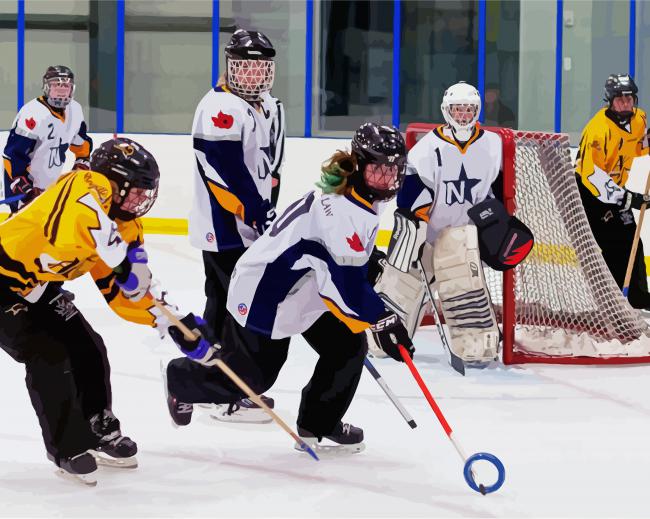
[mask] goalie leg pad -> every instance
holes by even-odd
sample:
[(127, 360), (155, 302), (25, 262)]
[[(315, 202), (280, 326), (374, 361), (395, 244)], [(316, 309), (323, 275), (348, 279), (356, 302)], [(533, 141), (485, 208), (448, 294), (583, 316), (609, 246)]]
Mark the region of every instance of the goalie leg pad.
[(435, 242), (433, 254), (433, 263), (435, 268), (437, 288), (444, 317), (450, 331), (450, 349), (465, 362), (484, 362), (497, 358), (499, 345), (499, 331), (486, 283), (481, 262), (476, 227), (472, 225), (444, 229)]
[(418, 271), (412, 270), (406, 274), (390, 264), (386, 264), (382, 276), (374, 289), (384, 302), (387, 307), (398, 315), (409, 333), (409, 337), (413, 337), (415, 330), (421, 321), (425, 310), (425, 289)]

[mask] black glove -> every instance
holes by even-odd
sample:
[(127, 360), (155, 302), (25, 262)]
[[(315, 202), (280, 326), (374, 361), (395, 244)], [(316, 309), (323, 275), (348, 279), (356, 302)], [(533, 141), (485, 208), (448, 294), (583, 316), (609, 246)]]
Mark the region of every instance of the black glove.
[(200, 363), (205, 363), (214, 358), (217, 348), (211, 345), (208, 339), (209, 333), (206, 321), (199, 317), (196, 317), (192, 312), (179, 320), (196, 335), (196, 339), (188, 339), (177, 326), (171, 325), (168, 328), (168, 333), (184, 354), (190, 358)]
[(43, 191), (34, 187), (32, 178), (29, 176), (18, 176), (11, 181), (10, 186), (11, 195), (15, 196), (18, 195), (22, 195), (23, 197), (20, 201), (18, 207), (21, 207), (35, 198)]
[(412, 359), (415, 349), (406, 329), (399, 318), (394, 312), (386, 311), (380, 317), (377, 322), (370, 327), (376, 344), (388, 355), (392, 358), (397, 361), (403, 362), (398, 345), (404, 346)]
[(374, 247), (368, 262), (368, 268), (367, 279), (373, 287), (379, 282), (384, 271), (384, 266), (386, 263), (386, 254), (382, 251), (375, 247)]
[(268, 228), (269, 228), (276, 216), (275, 209), (271, 206), (271, 202), (265, 199), (260, 206), (254, 210), (246, 209), (245, 214), (245, 223), (251, 227), (255, 228), (261, 236)]
[(624, 189), (625, 193), (622, 199), (618, 203), (621, 211), (632, 209), (640, 210), (642, 206), (650, 201), (650, 196), (634, 192)]

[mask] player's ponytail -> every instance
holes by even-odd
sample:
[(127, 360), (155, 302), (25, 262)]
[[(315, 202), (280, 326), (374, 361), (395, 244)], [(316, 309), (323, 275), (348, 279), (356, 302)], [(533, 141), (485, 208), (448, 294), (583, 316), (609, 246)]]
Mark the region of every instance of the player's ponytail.
[(346, 191), (348, 179), (356, 170), (357, 166), (357, 160), (355, 154), (339, 150), (322, 165), (321, 170), (321, 178), (316, 184), (326, 195), (331, 193), (342, 194)]

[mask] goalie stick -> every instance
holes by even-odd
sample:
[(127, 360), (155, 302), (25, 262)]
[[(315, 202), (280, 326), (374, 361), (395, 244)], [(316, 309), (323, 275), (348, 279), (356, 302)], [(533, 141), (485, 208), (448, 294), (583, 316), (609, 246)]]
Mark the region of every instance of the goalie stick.
[(432, 306), (434, 320), (443, 346), (447, 353), (448, 357), (448, 361), (452, 368), (463, 376), (465, 375), (465, 366), (463, 360), (451, 350), (450, 346), (447, 339), (446, 333), (440, 320), (431, 288), (426, 277), (425, 270), (421, 259), (418, 257), (417, 262), (418, 268), (420, 272), (421, 279), (425, 286), (427, 294)]

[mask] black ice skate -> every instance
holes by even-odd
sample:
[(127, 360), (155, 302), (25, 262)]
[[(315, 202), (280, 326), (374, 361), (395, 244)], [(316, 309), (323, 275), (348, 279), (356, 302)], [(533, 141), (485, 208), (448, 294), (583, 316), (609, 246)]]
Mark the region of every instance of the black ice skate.
[[(249, 398), (244, 398), (233, 403), (227, 404), (216, 404), (210, 413), (211, 417), (219, 421), (241, 423), (269, 423), (273, 420), (265, 411)], [(260, 397), (267, 406), (272, 409), (274, 408), (274, 400), (261, 394)]]
[[(310, 432), (298, 426), (298, 434), (304, 442), (312, 448), (317, 453), (356, 453), (361, 452), (365, 449), (363, 430), (350, 424), (339, 422), (331, 434), (319, 438)], [(294, 444), (297, 450), (303, 451), (299, 444)]]
[(94, 457), (88, 451), (75, 456), (58, 460), (56, 463), (59, 467), (56, 474), (65, 479), (88, 486), (94, 486), (98, 483), (95, 477), (97, 469), (97, 465)]
[(160, 365), (164, 392), (166, 399), (168, 410), (174, 427), (182, 426), (186, 426), (190, 424), (193, 411), (193, 403), (188, 403), (180, 402), (174, 395), (169, 392), (167, 381), (167, 370), (161, 359)]
[(122, 435), (119, 421), (110, 410), (106, 410), (102, 413), (94, 416), (90, 419), (91, 428), (98, 438), (98, 442), (97, 446), (89, 451), (95, 458), (98, 465), (116, 468), (136, 468), (138, 465), (135, 455), (137, 454), (137, 444), (128, 437)]

